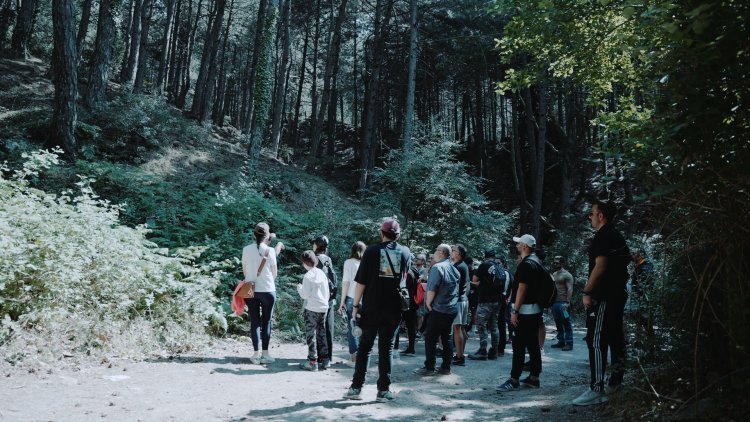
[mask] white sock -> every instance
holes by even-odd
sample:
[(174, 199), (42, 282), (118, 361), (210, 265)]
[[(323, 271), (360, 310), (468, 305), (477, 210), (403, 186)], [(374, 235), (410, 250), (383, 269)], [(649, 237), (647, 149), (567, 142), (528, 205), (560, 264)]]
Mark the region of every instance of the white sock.
[(268, 350), (263, 350), (262, 353), (263, 356), (270, 356), (270, 354)]
[(259, 352), (260, 351), (254, 351), (253, 357), (258, 357), (260, 355)]

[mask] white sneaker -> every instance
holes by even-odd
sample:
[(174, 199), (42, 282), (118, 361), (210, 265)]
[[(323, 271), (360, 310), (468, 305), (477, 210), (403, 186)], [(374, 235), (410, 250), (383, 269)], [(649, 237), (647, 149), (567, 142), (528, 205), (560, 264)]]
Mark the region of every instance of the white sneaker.
[(351, 361), (345, 361), (344, 363), (347, 367), (354, 368), (356, 364), (355, 362)]
[(597, 392), (593, 390), (589, 389), (572, 401), (572, 404), (578, 406), (587, 406), (591, 405), (600, 404), (608, 401), (608, 397), (602, 392)]
[(262, 364), (269, 364), (275, 362), (275, 359), (269, 355), (265, 355), (261, 356), (259, 363)]
[(250, 357), (250, 362), (253, 364), (257, 365), (261, 363), (261, 356), (257, 355)]

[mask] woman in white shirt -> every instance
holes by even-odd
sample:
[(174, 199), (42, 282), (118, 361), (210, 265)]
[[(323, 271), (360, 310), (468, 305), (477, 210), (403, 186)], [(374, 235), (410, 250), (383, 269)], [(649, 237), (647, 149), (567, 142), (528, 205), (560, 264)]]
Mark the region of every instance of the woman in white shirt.
[[(277, 274), (277, 265), (276, 256), (284, 247), (280, 241), (275, 248), (269, 247), (270, 239), (276, 235), (271, 232), (268, 224), (261, 222), (256, 225), (253, 234), (256, 241), (242, 249), (242, 265), (244, 276), (244, 281), (255, 284), (254, 297), (245, 299), (251, 322), (251, 338), (253, 345), (254, 353), (250, 360), (254, 364), (266, 364), (274, 362), (274, 358), (270, 356), (268, 349), (270, 340), (271, 324), (276, 296), (275, 281)], [(262, 355), (259, 354), (259, 340), (262, 347)]]
[[(350, 254), (350, 258), (346, 260), (343, 267), (342, 288), (342, 294), (345, 298), (342, 302), (339, 308), (339, 313), (347, 312), (348, 319), (351, 319), (352, 315), (356, 285), (355, 279), (361, 260), (363, 253), (367, 247), (363, 242), (359, 241), (352, 245)], [(348, 326), (347, 334), (349, 349), (351, 357), (351, 365), (355, 363), (359, 343), (359, 339), (352, 334), (351, 322)]]

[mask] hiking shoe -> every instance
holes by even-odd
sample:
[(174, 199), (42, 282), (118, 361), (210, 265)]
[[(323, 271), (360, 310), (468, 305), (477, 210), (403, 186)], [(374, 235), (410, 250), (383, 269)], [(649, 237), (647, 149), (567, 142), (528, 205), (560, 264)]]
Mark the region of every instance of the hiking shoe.
[(454, 356), (452, 363), (454, 365), (461, 366), (465, 366), (465, 357), (462, 357), (460, 358), (456, 356)]
[(499, 392), (504, 392), (515, 391), (519, 389), (520, 389), (520, 384), (519, 382), (509, 378), (508, 380), (507, 380), (502, 384), (496, 387), (496, 391)]
[(317, 364), (318, 369), (321, 370), (327, 370), (330, 366), (330, 359), (323, 359), (322, 361), (318, 361)]
[(554, 344), (549, 347), (554, 348), (561, 348), (561, 349), (565, 347), (565, 343), (561, 342), (557, 342), (559, 343)]
[(250, 362), (253, 364), (257, 365), (261, 363), (261, 356), (251, 356), (250, 358)]
[(384, 390), (382, 391), (378, 391), (376, 397), (376, 401), (381, 403), (389, 401), (395, 399), (395, 395), (389, 390)]
[(487, 354), (487, 359), (492, 360), (496, 360), (498, 355), (497, 350), (493, 347), (491, 348), (490, 348)]
[(535, 388), (540, 388), (540, 382), (538, 376), (536, 379), (532, 379), (531, 376), (529, 376), (525, 378), (520, 380), (520, 384), (524, 386), (524, 387)]
[(561, 350), (564, 351), (572, 351), (573, 349), (573, 344), (567, 344), (563, 346)]
[(343, 397), (344, 399), (355, 400), (362, 400), (361, 393), (361, 388), (356, 388), (350, 387)]
[(603, 392), (599, 392), (589, 389), (572, 401), (572, 404), (578, 406), (586, 406), (600, 404), (608, 401), (608, 397)]
[(436, 369), (431, 369), (424, 367), (412, 371), (416, 374), (422, 376), (433, 376), (437, 374), (435, 370)]
[(401, 355), (408, 356), (413, 356), (417, 353), (414, 352), (416, 351), (412, 349), (407, 349), (403, 351), (402, 350)]
[(260, 364), (270, 364), (275, 362), (275, 359), (269, 355), (262, 355), (260, 359)]
[(318, 371), (318, 365), (316, 361), (312, 360), (310, 361), (306, 361), (302, 363), (299, 364), (299, 367), (304, 370), (311, 371), (313, 372)]
[(467, 357), (472, 360), (487, 360), (488, 355), (485, 349), (480, 348), (478, 351), (473, 354), (471, 354)]
[(451, 370), (452, 369), (448, 368), (441, 367), (436, 370), (437, 375), (449, 375), (451, 374)]

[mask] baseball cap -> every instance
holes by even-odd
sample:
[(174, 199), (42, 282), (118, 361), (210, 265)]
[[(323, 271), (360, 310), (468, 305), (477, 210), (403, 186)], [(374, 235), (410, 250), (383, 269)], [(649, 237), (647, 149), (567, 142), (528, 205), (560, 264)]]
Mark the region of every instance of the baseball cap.
[(529, 234), (525, 234), (519, 237), (513, 237), (513, 241), (517, 243), (523, 243), (527, 245), (532, 248), (536, 246), (536, 241), (534, 237)]
[(398, 222), (396, 220), (389, 218), (384, 221), (381, 225), (381, 231), (388, 233), (397, 234), (397, 235), (401, 233), (400, 226)]
[(496, 255), (496, 253), (494, 249), (489, 249), (489, 248), (484, 250), (484, 258), (488, 258), (495, 257)]

